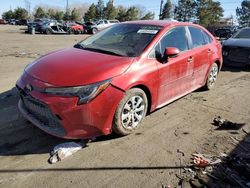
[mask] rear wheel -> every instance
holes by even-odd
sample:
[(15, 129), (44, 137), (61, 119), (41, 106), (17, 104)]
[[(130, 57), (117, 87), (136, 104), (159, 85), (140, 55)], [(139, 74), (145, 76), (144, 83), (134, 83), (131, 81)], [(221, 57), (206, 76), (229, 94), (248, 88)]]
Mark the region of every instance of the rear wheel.
[(48, 34), (46, 35), (52, 34), (52, 30), (50, 29), (46, 29), (45, 33)]
[(218, 70), (219, 72), (218, 67), (219, 66), (215, 63), (214, 62), (210, 70), (207, 78), (206, 85), (204, 86), (206, 90), (210, 90), (214, 85), (217, 79), (218, 75)]
[(97, 31), (97, 29), (95, 28), (92, 29), (92, 34), (95, 34)]
[(66, 32), (68, 32), (68, 34), (72, 34), (73, 33), (72, 29), (70, 29)]
[(119, 135), (127, 135), (133, 132), (138, 127), (145, 116), (147, 111), (148, 103), (147, 97), (143, 90), (142, 90), (138, 88), (134, 88), (126, 92), (126, 93), (124, 97), (119, 104), (116, 110), (113, 122), (113, 126), (112, 128), (115, 133)]
[(77, 31), (77, 34), (81, 34), (82, 32), (79, 28)]

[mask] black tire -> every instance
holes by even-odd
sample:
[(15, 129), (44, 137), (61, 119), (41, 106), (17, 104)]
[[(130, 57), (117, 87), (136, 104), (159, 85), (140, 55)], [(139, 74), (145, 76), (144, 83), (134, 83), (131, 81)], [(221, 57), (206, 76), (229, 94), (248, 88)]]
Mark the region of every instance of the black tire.
[(95, 34), (98, 30), (95, 28), (92, 29), (92, 34)]
[(70, 28), (67, 32), (68, 34), (72, 34), (73, 32)]
[[(134, 88), (128, 91), (127, 91), (124, 97), (120, 102), (115, 112), (114, 118), (113, 120), (112, 131), (121, 136), (123, 136), (127, 135), (131, 133), (136, 129), (138, 128), (145, 116), (147, 112), (148, 104), (147, 96), (146, 95), (144, 91), (138, 88)], [(135, 104), (133, 105), (132, 106), (132, 101), (130, 101), (134, 99)], [(131, 107), (128, 111), (127, 107)], [(128, 117), (125, 120), (124, 117)], [(139, 111), (136, 110), (141, 110)]]
[(46, 29), (45, 32), (47, 35), (53, 34), (52, 33), (51, 29)]
[(215, 63), (213, 63), (209, 71), (207, 78), (206, 83), (204, 87), (205, 90), (208, 90), (212, 89), (212, 88), (214, 85), (217, 79), (219, 71), (218, 65)]

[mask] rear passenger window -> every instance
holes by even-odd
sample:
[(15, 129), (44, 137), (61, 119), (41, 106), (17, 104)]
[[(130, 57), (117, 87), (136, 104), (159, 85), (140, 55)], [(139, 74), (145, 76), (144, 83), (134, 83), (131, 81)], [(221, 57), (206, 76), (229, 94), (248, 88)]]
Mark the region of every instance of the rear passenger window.
[(206, 44), (208, 44), (212, 42), (213, 41), (211, 37), (205, 32), (203, 30), (202, 34), (203, 32), (203, 36)]
[(189, 27), (190, 35), (191, 33), (192, 43), (192, 47), (194, 48), (205, 45), (207, 44), (204, 38), (204, 35), (202, 30), (197, 28), (191, 27)]

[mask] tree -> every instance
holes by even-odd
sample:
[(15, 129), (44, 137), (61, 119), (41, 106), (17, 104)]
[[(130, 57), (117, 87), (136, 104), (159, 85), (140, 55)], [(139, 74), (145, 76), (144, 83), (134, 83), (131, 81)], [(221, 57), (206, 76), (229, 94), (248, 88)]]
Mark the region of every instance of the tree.
[(175, 19), (179, 20), (177, 21), (189, 22), (193, 20), (195, 20), (197, 4), (196, 4), (195, 0), (178, 0), (178, 4), (175, 8)]
[(72, 21), (77, 21), (81, 20), (81, 17), (79, 12), (75, 7), (71, 12), (71, 16), (70, 16)]
[(139, 12), (138, 8), (137, 8), (134, 6), (130, 7), (129, 7), (126, 13), (126, 17), (127, 21), (138, 20), (139, 18)]
[(64, 13), (63, 20), (67, 21), (71, 20), (71, 15), (69, 10), (68, 10)]
[(199, 24), (205, 26), (203, 27), (207, 27), (210, 25), (214, 25), (218, 23), (221, 17), (223, 17), (223, 11), (224, 11), (220, 4), (220, 2), (215, 2), (212, 0), (197, 0), (197, 14), (196, 14), (198, 21), (199, 19)]
[(163, 7), (162, 14), (161, 12), (160, 18), (161, 20), (165, 19), (170, 18), (171, 12), (170, 13), (172, 5), (171, 2), (171, 0), (167, 0), (167, 1)]
[(54, 14), (54, 19), (59, 20), (63, 20), (64, 16), (64, 12), (62, 11), (58, 11), (60, 10), (56, 11), (55, 16)]
[(34, 17), (37, 18), (44, 18), (48, 16), (46, 12), (43, 8), (39, 6), (36, 10), (34, 14)]
[(104, 15), (104, 1), (102, 0), (98, 0), (98, 2), (96, 6), (96, 15), (97, 19), (103, 19)]
[(96, 19), (97, 14), (97, 10), (95, 4), (94, 3), (92, 4), (91, 5), (88, 10), (85, 14), (84, 16), (84, 20), (87, 21), (94, 19)]
[(17, 7), (14, 11), (14, 18), (19, 20), (23, 19), (27, 19), (28, 17), (28, 11), (26, 9), (18, 7), (18, 9)]
[(154, 12), (149, 12), (145, 14), (141, 19), (142, 20), (153, 20), (155, 15)]
[(244, 27), (250, 26), (250, 1), (248, 0), (243, 0), (241, 4), (241, 8), (237, 7), (236, 12), (236, 14), (238, 18), (239, 24)]
[(113, 2), (113, 0), (109, 0), (105, 8), (104, 9), (104, 14), (106, 19), (115, 19), (117, 12), (116, 7), (114, 7)]
[(116, 19), (120, 21), (121, 22), (123, 22), (127, 20), (127, 9), (126, 8), (122, 6), (118, 6), (117, 10), (117, 14)]
[(55, 19), (56, 10), (52, 8), (49, 8), (47, 12), (47, 16), (50, 18)]
[(2, 14), (2, 18), (6, 20), (7, 19), (13, 19), (14, 18), (14, 14), (12, 10), (8, 10), (10, 11), (5, 12)]

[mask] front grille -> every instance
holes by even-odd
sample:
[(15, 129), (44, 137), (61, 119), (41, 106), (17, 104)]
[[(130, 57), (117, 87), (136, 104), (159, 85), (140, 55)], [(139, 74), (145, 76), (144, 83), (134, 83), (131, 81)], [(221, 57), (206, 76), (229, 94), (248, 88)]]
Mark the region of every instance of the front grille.
[(228, 59), (231, 61), (243, 63), (247, 63), (250, 61), (249, 57), (250, 55), (250, 49), (244, 48), (234, 48), (236, 49), (231, 49), (229, 53)]
[(65, 133), (65, 131), (57, 117), (53, 114), (46, 104), (45, 104), (29, 95), (24, 93), (25, 92), (20, 92), (20, 96), (23, 103), (23, 108), (28, 112), (31, 117), (39, 122), (42, 126), (41, 128), (53, 133), (54, 134), (58, 134), (56, 135), (63, 136)]

